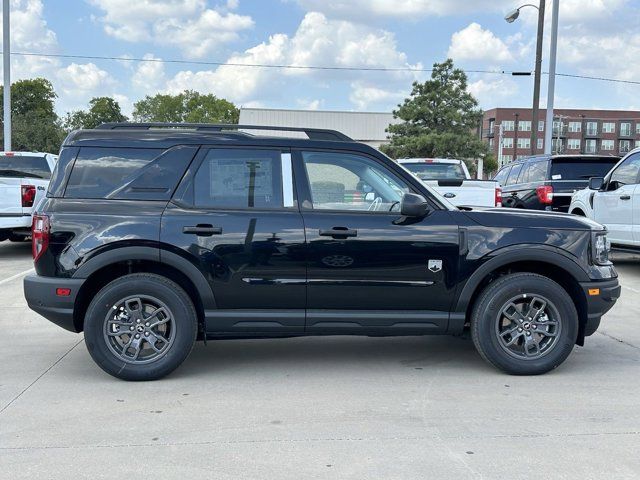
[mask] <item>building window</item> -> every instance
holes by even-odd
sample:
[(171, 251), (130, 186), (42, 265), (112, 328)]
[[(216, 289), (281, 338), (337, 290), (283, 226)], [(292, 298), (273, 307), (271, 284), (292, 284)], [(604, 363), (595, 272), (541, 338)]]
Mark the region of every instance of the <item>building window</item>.
[(571, 150), (579, 150), (580, 148), (580, 139), (576, 139), (573, 138), (569, 139), (568, 140), (568, 149)]
[(542, 121), (538, 121), (538, 131), (540, 132), (544, 131), (544, 123), (546, 122)]
[(522, 132), (530, 132), (531, 130), (531, 121), (519, 121), (518, 126), (519, 131)]
[(638, 123), (636, 123), (636, 134), (640, 134), (640, 122)]
[(613, 122), (603, 122), (602, 127), (602, 132), (605, 133), (615, 133), (615, 123)]
[(517, 143), (517, 148), (520, 149), (528, 149), (531, 147), (530, 138), (518, 138)]
[(631, 149), (631, 144), (630, 140), (620, 140), (619, 145), (619, 153), (628, 153)]
[(590, 121), (586, 123), (586, 134), (589, 136), (594, 136), (598, 134), (598, 123), (595, 121)]
[(528, 155), (518, 155), (517, 158), (518, 160), (526, 158), (528, 158)]
[(537, 149), (542, 150), (544, 147), (544, 140), (542, 138), (538, 138), (537, 141)]
[(614, 141), (612, 140), (602, 140), (601, 145), (601, 150), (605, 151), (609, 151), (614, 150)]
[(494, 138), (492, 137), (488, 139), (488, 144), (490, 149), (493, 149), (494, 145)]
[(635, 140), (635, 148), (640, 148), (640, 140)]
[(629, 122), (621, 122), (620, 125), (620, 135), (623, 136), (630, 136), (631, 134), (631, 123)]
[(552, 152), (555, 153), (563, 153), (564, 151), (564, 144), (562, 139), (558, 138), (553, 138), (552, 141)]
[(503, 148), (507, 148), (509, 149), (513, 148), (513, 138), (503, 138)]
[(586, 139), (585, 142), (585, 153), (596, 153), (597, 149), (597, 143), (595, 139)]
[(573, 121), (568, 123), (568, 131), (574, 133), (581, 132), (581, 122)]
[(515, 125), (513, 120), (507, 120), (509, 121), (502, 121), (503, 131), (514, 131), (514, 127)]
[(510, 155), (503, 155), (502, 158), (502, 164), (504, 164), (508, 163), (512, 161), (512, 156)]

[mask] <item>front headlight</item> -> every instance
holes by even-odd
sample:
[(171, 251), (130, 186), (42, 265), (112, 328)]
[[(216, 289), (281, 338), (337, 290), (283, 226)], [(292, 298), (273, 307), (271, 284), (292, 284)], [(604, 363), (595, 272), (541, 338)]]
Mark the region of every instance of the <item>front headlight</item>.
[(593, 260), (596, 265), (609, 265), (609, 258), (610, 244), (607, 238), (606, 232), (594, 232), (592, 235), (592, 254)]

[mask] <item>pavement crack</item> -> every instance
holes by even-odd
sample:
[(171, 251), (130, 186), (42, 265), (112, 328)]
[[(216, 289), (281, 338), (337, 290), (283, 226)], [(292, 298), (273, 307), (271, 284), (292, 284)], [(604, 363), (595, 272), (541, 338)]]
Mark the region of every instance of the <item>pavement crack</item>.
[(52, 364), (46, 369), (34, 380), (17, 395), (13, 398), (5, 405), (0, 409), (0, 415), (26, 392), (34, 385), (53, 368), (59, 363), (84, 340), (82, 338), (77, 342)]
[(604, 336), (617, 342), (638, 350), (640, 350), (640, 347), (631, 343), (628, 342), (609, 334), (605, 333), (601, 331), (596, 332)]

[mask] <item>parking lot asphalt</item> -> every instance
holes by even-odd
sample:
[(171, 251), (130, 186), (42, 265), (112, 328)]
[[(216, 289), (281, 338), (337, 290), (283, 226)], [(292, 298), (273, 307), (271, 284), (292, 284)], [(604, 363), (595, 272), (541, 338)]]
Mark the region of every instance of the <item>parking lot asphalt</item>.
[(396, 479), (477, 478), (640, 479), (640, 256), (613, 255), (623, 286), (621, 299), (605, 317), (600, 329), (557, 370), (539, 377), (510, 377), (482, 362), (469, 339), (449, 337), (360, 338), (346, 337), (221, 341), (198, 344), (185, 364), (170, 376), (157, 382), (127, 383), (108, 376), (95, 365), (84, 348), (83, 337), (58, 328), (28, 309), (22, 293), (22, 275), (31, 269), (30, 245), (2, 242), (0, 250), (0, 478), (143, 478), (288, 479), (329, 478)]

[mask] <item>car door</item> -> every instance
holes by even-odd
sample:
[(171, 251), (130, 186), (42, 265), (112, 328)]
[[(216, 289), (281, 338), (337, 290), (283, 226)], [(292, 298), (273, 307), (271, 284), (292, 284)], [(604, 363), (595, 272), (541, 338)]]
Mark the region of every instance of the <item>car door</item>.
[(616, 167), (607, 180), (603, 191), (595, 192), (593, 200), (594, 219), (600, 223), (606, 225), (609, 231), (609, 238), (611, 242), (626, 245), (640, 244), (640, 236), (634, 233), (634, 229), (640, 225), (634, 227), (634, 222), (639, 222), (640, 218), (634, 218), (634, 209), (640, 208), (640, 189), (638, 189), (638, 177), (640, 170), (640, 152), (630, 155)]
[(459, 254), (458, 227), (447, 210), (434, 209), (424, 218), (419, 220), (403, 218), (398, 212), (403, 193), (416, 189), (402, 178), (400, 168), (396, 171), (372, 156), (344, 151), (303, 150), (294, 152), (294, 165), (308, 245), (307, 270), (308, 274), (306, 331), (320, 333), (358, 333), (387, 334), (445, 331), (456, 281)]
[(503, 205), (504, 207), (513, 208), (520, 204), (520, 191), (518, 183), (518, 179), (523, 167), (523, 163), (519, 163), (513, 165), (506, 179), (502, 192)]
[(212, 289), (217, 308), (206, 312), (208, 333), (228, 333), (303, 332), (304, 316), (306, 292), (305, 242), (303, 221), (294, 198), (291, 162), (289, 150), (274, 148), (212, 148), (202, 148), (162, 217), (161, 242), (175, 249), (200, 269)]

